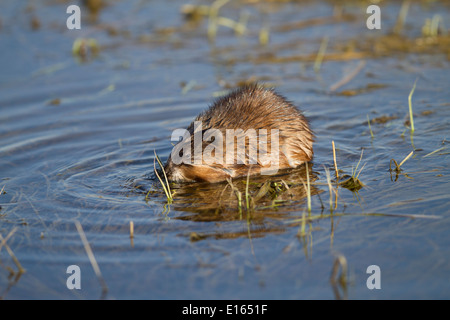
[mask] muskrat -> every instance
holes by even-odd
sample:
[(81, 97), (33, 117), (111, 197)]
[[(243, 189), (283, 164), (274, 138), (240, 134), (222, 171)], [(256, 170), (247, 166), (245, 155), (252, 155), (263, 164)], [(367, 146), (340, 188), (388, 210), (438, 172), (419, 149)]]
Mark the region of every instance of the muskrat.
[(278, 169), (293, 168), (311, 160), (313, 156), (313, 147), (314, 135), (309, 126), (308, 120), (304, 116), (300, 110), (272, 89), (267, 89), (257, 84), (244, 86), (218, 99), (205, 111), (199, 114), (184, 132), (182, 141), (175, 145), (164, 167), (167, 176), (170, 181), (181, 182), (217, 182), (236, 177), (257, 174), (274, 174)]

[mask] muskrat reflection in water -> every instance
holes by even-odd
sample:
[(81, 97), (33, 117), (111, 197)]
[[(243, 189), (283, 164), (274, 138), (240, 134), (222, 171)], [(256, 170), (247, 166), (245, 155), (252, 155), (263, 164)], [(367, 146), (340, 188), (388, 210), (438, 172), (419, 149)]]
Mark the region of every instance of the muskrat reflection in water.
[[(236, 177), (258, 174), (264, 174), (275, 167), (275, 174), (278, 169), (293, 168), (311, 160), (313, 156), (313, 145), (314, 137), (307, 120), (299, 109), (272, 89), (268, 89), (256, 84), (242, 87), (221, 98), (217, 99), (207, 110), (198, 115), (185, 132), (184, 139), (175, 146), (164, 167), (169, 180), (177, 182), (217, 182)], [(200, 142), (194, 138), (200, 134)], [(229, 139), (230, 131), (235, 135)], [(243, 142), (239, 150), (239, 141)]]

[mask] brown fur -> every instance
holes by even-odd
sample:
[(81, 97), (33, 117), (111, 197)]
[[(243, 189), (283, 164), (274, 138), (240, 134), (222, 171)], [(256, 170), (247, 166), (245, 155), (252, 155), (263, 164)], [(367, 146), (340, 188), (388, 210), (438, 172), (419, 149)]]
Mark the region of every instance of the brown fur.
[[(195, 121), (202, 121), (203, 133), (211, 128), (220, 130), (223, 136), (223, 164), (214, 163), (210, 164), (206, 163), (204, 158), (202, 163), (194, 164), (194, 145), (192, 137), (191, 147), (192, 163), (175, 165), (170, 156), (165, 166), (165, 169), (169, 179), (173, 181), (198, 181), (215, 182), (222, 181), (230, 177), (236, 177), (251, 174), (258, 174), (271, 165), (261, 162), (258, 153), (258, 164), (249, 164), (251, 153), (249, 147), (249, 138), (245, 138), (245, 155), (242, 164), (237, 164), (237, 143), (234, 143), (234, 164), (226, 164), (225, 160), (227, 147), (226, 140), (226, 129), (241, 129), (245, 132), (249, 129), (255, 129), (257, 133), (262, 129), (267, 129), (267, 153), (271, 151), (270, 129), (279, 129), (279, 169), (298, 166), (311, 160), (313, 156), (313, 145), (314, 137), (307, 120), (297, 108), (283, 97), (272, 90), (257, 85), (241, 87), (224, 97), (218, 99), (205, 111), (196, 117)], [(194, 132), (194, 121), (187, 129), (193, 138)], [(202, 145), (202, 151), (211, 143), (205, 140)], [(217, 154), (211, 153), (212, 157)]]

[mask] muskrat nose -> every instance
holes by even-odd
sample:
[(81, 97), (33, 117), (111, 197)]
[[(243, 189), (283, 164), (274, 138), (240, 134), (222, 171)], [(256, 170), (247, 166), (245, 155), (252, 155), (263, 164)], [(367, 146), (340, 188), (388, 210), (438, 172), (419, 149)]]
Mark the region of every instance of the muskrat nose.
[(171, 159), (170, 156), (164, 167), (164, 172), (163, 174), (161, 169), (161, 176), (165, 174), (165, 175), (170, 182), (179, 182), (185, 180), (184, 178), (183, 171), (183, 166), (179, 166), (174, 164)]
[(170, 182), (171, 181), (174, 179), (172, 179), (174, 172), (174, 167), (172, 162), (169, 157), (163, 169), (165, 174)]

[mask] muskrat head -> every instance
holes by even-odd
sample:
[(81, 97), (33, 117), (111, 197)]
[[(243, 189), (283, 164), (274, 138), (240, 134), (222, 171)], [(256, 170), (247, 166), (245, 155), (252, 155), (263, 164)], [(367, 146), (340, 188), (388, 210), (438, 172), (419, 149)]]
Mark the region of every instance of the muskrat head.
[(175, 182), (212, 182), (223, 181), (232, 176), (227, 172), (226, 168), (216, 167), (210, 165), (204, 164), (197, 165), (188, 163), (174, 164), (170, 157), (169, 158), (164, 168), (164, 169), (169, 180)]
[[(215, 147), (212, 152), (208, 151), (212, 143), (216, 145), (222, 140), (217, 140), (205, 138), (204, 131), (200, 132), (195, 131), (192, 124), (184, 134), (184, 139), (174, 146), (164, 168), (167, 176), (170, 181), (179, 182), (210, 182), (223, 181), (231, 176), (230, 171), (224, 166), (220, 164), (224, 162), (215, 158), (216, 152)], [(199, 141), (194, 137), (198, 134), (201, 136)]]
[(187, 164), (175, 165), (174, 166), (172, 162), (168, 162), (165, 167), (166, 173), (170, 181), (177, 182), (212, 182), (223, 181), (227, 179), (230, 175), (223, 170), (219, 168), (215, 168), (207, 165), (195, 165)]

